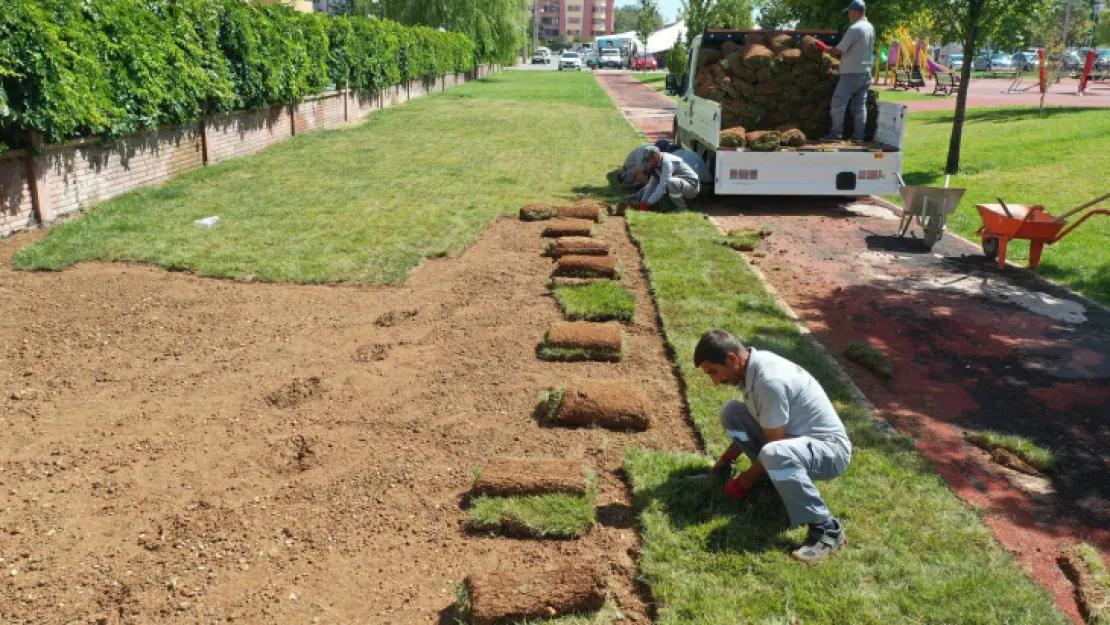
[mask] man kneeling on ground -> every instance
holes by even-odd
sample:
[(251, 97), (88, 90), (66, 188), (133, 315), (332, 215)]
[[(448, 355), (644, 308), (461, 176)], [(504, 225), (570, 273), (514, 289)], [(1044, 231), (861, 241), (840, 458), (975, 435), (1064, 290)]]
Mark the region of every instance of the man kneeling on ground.
[[(792, 557), (808, 564), (816, 564), (829, 556), (846, 541), (845, 531), (838, 520), (831, 515), (814, 484), (814, 480), (831, 480), (843, 474), (851, 460), (851, 445), (844, 427), (820, 384), (803, 368), (773, 353), (745, 347), (729, 333), (721, 330), (710, 330), (703, 335), (694, 351), (694, 364), (709, 375), (715, 385), (725, 383), (737, 385), (743, 393), (744, 402), (729, 401), (720, 410), (720, 423), (733, 442), (713, 467), (713, 472), (729, 480), (724, 489), (725, 494), (737, 500), (743, 500), (758, 481), (768, 476), (783, 501), (792, 527), (808, 523), (809, 533), (804, 544), (792, 553)], [(732, 479), (733, 462), (742, 452), (751, 460), (751, 468)]]
[(643, 174), (648, 181), (645, 187), (635, 194), (634, 198), (638, 203), (639, 211), (648, 210), (662, 199), (666, 193), (674, 207), (680, 209), (687, 209), (686, 201), (697, 197), (701, 189), (700, 181), (696, 172), (680, 157), (674, 154), (664, 153), (655, 145), (646, 147), (643, 153)]

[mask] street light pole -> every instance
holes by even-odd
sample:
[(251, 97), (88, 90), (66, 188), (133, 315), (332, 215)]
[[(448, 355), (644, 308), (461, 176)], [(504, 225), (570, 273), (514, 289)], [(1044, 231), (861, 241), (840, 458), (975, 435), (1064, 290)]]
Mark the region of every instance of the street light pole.
[(538, 46), (538, 28), (540, 20), (539, 13), (539, 0), (534, 0), (533, 9), (533, 45), (532, 49), (534, 53)]

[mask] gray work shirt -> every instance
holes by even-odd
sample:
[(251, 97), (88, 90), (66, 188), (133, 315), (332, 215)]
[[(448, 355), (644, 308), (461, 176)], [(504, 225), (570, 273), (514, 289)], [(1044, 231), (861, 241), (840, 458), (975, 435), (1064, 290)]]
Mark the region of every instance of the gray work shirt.
[(680, 149), (671, 153), (680, 158), (695, 171), (699, 179), (703, 184), (708, 183), (713, 181), (705, 161), (696, 153), (690, 150)]
[(786, 437), (793, 438), (804, 436), (827, 441), (831, 439), (838, 439), (850, 451), (850, 443), (844, 426), (823, 389), (814, 377), (800, 366), (771, 352), (757, 350), (753, 348), (750, 352), (745, 379), (741, 388), (747, 408), (764, 429), (773, 429), (786, 426)]
[(671, 153), (662, 153), (660, 162), (656, 169), (649, 171), (645, 171), (645, 176), (649, 178), (648, 186), (650, 189), (644, 201), (651, 205), (656, 204), (666, 192), (666, 184), (672, 177), (686, 180), (695, 185), (700, 184), (697, 174), (683, 159)]
[(842, 51), (839, 69), (839, 74), (870, 74), (874, 63), (874, 47), (875, 33), (873, 28), (865, 16), (851, 25), (836, 48)]
[(623, 164), (620, 179), (621, 183), (627, 185), (635, 185), (637, 182), (636, 172), (643, 167), (643, 154), (650, 145), (644, 145), (633, 150), (626, 158)]

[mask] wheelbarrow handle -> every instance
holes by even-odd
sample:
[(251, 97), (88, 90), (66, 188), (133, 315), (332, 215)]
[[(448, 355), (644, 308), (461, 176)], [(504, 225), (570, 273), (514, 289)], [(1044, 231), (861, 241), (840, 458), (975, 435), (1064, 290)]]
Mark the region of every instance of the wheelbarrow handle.
[(1007, 205), (1001, 196), (997, 196), (997, 199), (1003, 209), (1005, 213), (1010, 219), (1014, 219), (1013, 215), (1009, 209)]
[(1056, 217), (1056, 221), (1061, 222), (1065, 220), (1072, 215), (1084, 209), (1097, 204), (1107, 199), (1110, 199), (1110, 193), (1107, 193), (1093, 200), (1083, 204), (1062, 215)]

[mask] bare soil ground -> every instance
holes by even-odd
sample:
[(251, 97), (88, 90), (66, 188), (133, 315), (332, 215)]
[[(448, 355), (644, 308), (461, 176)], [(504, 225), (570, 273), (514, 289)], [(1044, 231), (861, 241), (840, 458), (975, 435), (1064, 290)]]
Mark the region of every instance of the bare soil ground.
[[(470, 573), (526, 566), (558, 566), (590, 561), (610, 566), (614, 596), (630, 622), (646, 622), (645, 606), (633, 582), (638, 541), (633, 508), (619, 472), (626, 447), (696, 450), (637, 254), (620, 219), (609, 219), (600, 231), (627, 268), (622, 281), (638, 297), (637, 317), (627, 328), (629, 352), (621, 363), (558, 363), (537, 361), (535, 347), (559, 313), (546, 288), (553, 261), (542, 256), (544, 224), (499, 220), (482, 240), (460, 258), (429, 261), (403, 287), (377, 288), (245, 284), (210, 280), (134, 265), (86, 264), (54, 275), (11, 272), (11, 254), (39, 234), (0, 241), (0, 565), (0, 620), (15, 623), (215, 622), (428, 623), (441, 619), (454, 598), (454, 586)], [(475, 468), (498, 456), (567, 458), (585, 461), (597, 469), (599, 525), (582, 540), (546, 542), (479, 537), (466, 533), (464, 502)], [(539, 391), (572, 376), (624, 380), (638, 385), (653, 402), (653, 428), (641, 433), (541, 427), (532, 417)]]

